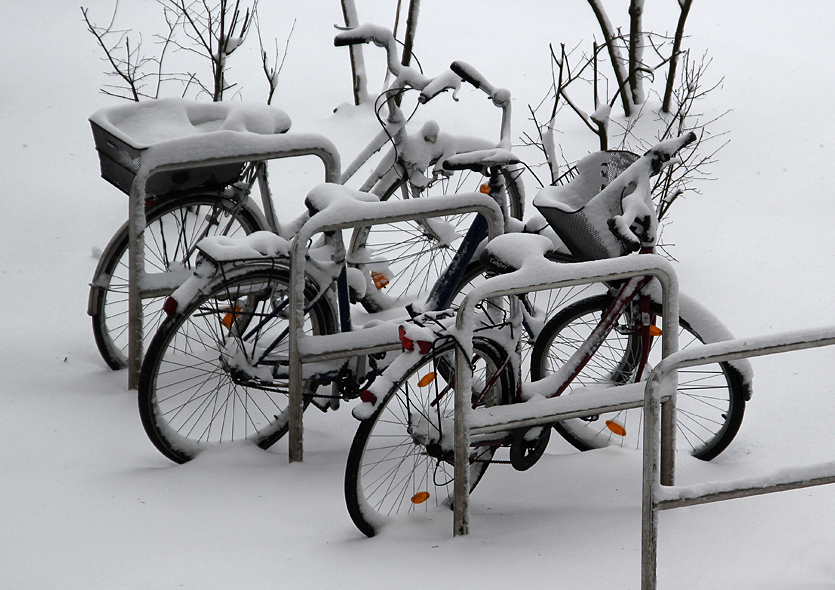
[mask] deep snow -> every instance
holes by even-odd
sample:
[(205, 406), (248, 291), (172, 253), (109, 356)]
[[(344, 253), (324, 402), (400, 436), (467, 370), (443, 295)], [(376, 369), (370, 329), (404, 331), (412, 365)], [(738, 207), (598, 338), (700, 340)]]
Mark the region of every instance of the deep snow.
[[(100, 178), (87, 117), (116, 100), (97, 93), (104, 80), (100, 55), (75, 3), (40, 0), (4, 3), (0, 80), (0, 289), (7, 304), (0, 327), (0, 588), (374, 588), (546, 586), (564, 588), (639, 587), (640, 455), (619, 449), (579, 454), (555, 442), (542, 462), (525, 474), (494, 465), (472, 497), (471, 536), (451, 539), (451, 514), (392, 527), (370, 541), (353, 528), (341, 498), (344, 461), (356, 422), (346, 409), (325, 416), (312, 409), (306, 416), (305, 463), (288, 465), (284, 443), (268, 453), (244, 447), (176, 467), (158, 454), (144, 436), (124, 372), (109, 372), (97, 354), (85, 312), (87, 288), (99, 251), (126, 216), (127, 198)], [(702, 193), (675, 204), (663, 239), (673, 247), (682, 288), (717, 314), (738, 337), (835, 324), (832, 269), (835, 264), (831, 164), (835, 159), (835, 124), (825, 108), (835, 95), (830, 38), (835, 9), (819, 2), (799, 1), (777, 7), (752, 0), (695, 3), (687, 26), (696, 49), (709, 48), (714, 60), (709, 74), (726, 79), (705, 108), (709, 115), (732, 109), (719, 123), (731, 138)], [(835, 586), (835, 487), (829, 486), (662, 513), (660, 527), (659, 588), (830, 588)], [(439, 73), (453, 59), (466, 60), (515, 96), (514, 134), (529, 130), (525, 106), (542, 98), (549, 83), (547, 43), (590, 41), (597, 27), (586, 2), (463, 0), (448, 4), (424, 0), (415, 51), (429, 73)], [(835, 388), (828, 377), (835, 351), (822, 350), (754, 360), (755, 392), (740, 433), (728, 451), (708, 465), (681, 458), (680, 483), (760, 475), (776, 468), (832, 459)], [(332, 139), (347, 161), (377, 129), (368, 111), (336, 106), (351, 99), (346, 50), (332, 47), (333, 24), (342, 21), (337, 0), (289, 0), (260, 7), (262, 17), (282, 43), (294, 18), (298, 18), (275, 102), (292, 117), (294, 131), (319, 132)], [(448, 130), (498, 137), (498, 115), (477, 92), (461, 89), (462, 105), (444, 99), (426, 109)], [(321, 166), (296, 166), (277, 197), (288, 217), (301, 211), (303, 193), (322, 179)], [(243, 63), (257, 64), (257, 44), (249, 44), (231, 58), (246, 99), (259, 100), (266, 94), (256, 74), (246, 79)], [(573, 120), (556, 137), (563, 150), (575, 159), (593, 148), (594, 138)], [(357, 0), (361, 21), (392, 23), (394, 0)], [(673, 28), (673, 18), (657, 3), (647, 3), (646, 28)], [(153, 0), (123, 2), (124, 14), (157, 15)], [(111, 1), (86, 2), (99, 23), (110, 17)], [(607, 1), (611, 18), (625, 24), (625, 2)]]

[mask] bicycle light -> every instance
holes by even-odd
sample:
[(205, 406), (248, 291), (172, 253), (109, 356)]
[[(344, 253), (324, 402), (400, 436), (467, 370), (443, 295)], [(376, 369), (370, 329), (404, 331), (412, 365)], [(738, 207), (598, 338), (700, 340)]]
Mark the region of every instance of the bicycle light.
[(362, 402), (369, 403), (373, 405), (377, 403), (377, 396), (368, 390), (363, 390), (361, 393), (360, 398)]
[(430, 495), (428, 492), (424, 491), (416, 494), (410, 499), (413, 504), (421, 504), (425, 502), (429, 499)]
[(231, 330), (233, 324), (237, 318), (237, 314), (241, 312), (241, 307), (236, 306), (234, 309), (230, 308), (221, 320), (221, 324), (228, 329)]
[(419, 352), (423, 355), (428, 354), (432, 347), (432, 343), (427, 341), (414, 341), (407, 336), (404, 328), (400, 325), (399, 330), (399, 338), (403, 349), (407, 351), (413, 351), (414, 349), (415, 342), (417, 342)]
[(607, 420), (605, 423), (606, 427), (614, 434), (622, 437), (626, 437), (626, 430), (624, 426), (614, 420)]
[(429, 372), (420, 379), (417, 383), (418, 387), (425, 387), (430, 384), (435, 380), (436, 374), (435, 372)]
[(178, 301), (173, 297), (169, 296), (166, 300), (163, 305), (163, 310), (168, 316), (172, 315), (177, 312), (178, 305)]

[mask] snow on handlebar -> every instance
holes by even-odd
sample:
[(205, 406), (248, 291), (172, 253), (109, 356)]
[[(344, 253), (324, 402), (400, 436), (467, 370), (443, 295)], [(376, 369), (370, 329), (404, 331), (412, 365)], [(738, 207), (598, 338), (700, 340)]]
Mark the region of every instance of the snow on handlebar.
[(481, 73), (468, 63), (460, 61), (454, 61), (449, 68), (463, 80), (472, 84), (475, 88), (483, 90), (491, 99), (497, 107), (503, 107), (510, 101), (510, 91), (503, 88), (497, 88), (490, 84)]
[(607, 222), (610, 230), (621, 243), (629, 250), (636, 251), (643, 247), (654, 246), (657, 236), (658, 219), (652, 204), (650, 177), (659, 173), (676, 155), (679, 150), (696, 140), (696, 133), (690, 132), (681, 136), (657, 144), (647, 151), (644, 156), (634, 163), (610, 186), (618, 184), (618, 179), (622, 183), (629, 183), (622, 191), (621, 205), (623, 210), (623, 214), (611, 216)]
[(457, 101), (457, 93), (460, 88), (461, 80), (467, 81), (477, 88), (482, 89), (491, 99), (496, 106), (502, 108), (510, 102), (510, 90), (495, 87), (487, 81), (485, 77), (473, 67), (465, 62), (455, 61), (450, 66), (451, 71), (446, 72), (434, 78), (428, 78), (406, 66), (401, 65), (398, 60), (397, 43), (391, 31), (384, 27), (370, 23), (366, 23), (350, 29), (344, 29), (334, 37), (334, 46), (339, 47), (369, 43), (385, 48), (387, 55), (387, 67), (392, 74), (401, 79), (403, 86), (410, 86), (422, 91), (418, 99), (420, 103), (425, 104), (439, 94), (447, 90), (453, 90), (453, 99)]
[(418, 100), (421, 104), (425, 104), (441, 93), (447, 90), (453, 90), (453, 100), (458, 101), (457, 95), (461, 82), (461, 78), (452, 71), (447, 71), (432, 79), (420, 93)]
[(343, 30), (334, 37), (334, 46), (339, 47), (368, 43), (374, 43), (376, 46), (385, 48), (387, 55), (387, 64), (388, 68), (395, 76), (399, 76), (403, 67), (398, 61), (397, 49), (397, 45), (392, 32), (384, 27), (370, 23), (366, 23), (353, 28)]
[(697, 139), (695, 133), (691, 131), (681, 136), (658, 143), (647, 151), (645, 155), (651, 156), (652, 160), (651, 171), (652, 176), (659, 173), (666, 163), (670, 161), (675, 156), (679, 150), (688, 145)]

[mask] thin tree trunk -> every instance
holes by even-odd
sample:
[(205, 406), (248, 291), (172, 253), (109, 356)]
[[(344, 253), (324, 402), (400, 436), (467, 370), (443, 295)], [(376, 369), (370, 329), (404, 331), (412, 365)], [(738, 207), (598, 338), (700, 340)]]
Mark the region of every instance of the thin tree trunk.
[[(361, 45), (350, 45), (349, 49), (352, 73), (353, 91), (355, 105), (361, 104), (367, 95), (366, 73)], [(341, 0), (341, 4), (346, 27), (355, 27), (359, 25), (359, 21), (354, 0)]]
[(631, 0), (629, 9), (630, 21), (629, 52), (629, 84), (633, 103), (637, 105), (643, 103), (644, 99), (642, 85), (642, 75), (639, 68), (642, 66), (643, 50), (643, 34), (642, 30), (643, 0)]
[(588, 0), (589, 3), (597, 19), (606, 43), (622, 102), (625, 115), (630, 117), (634, 111), (634, 105), (631, 92), (627, 90), (628, 81), (628, 72), (624, 71), (624, 64), (619, 49), (615, 43), (615, 37), (614, 30), (608, 17), (601, 3), (597, 0)]
[(664, 97), (662, 105), (662, 112), (669, 113), (671, 109), (672, 96), (677, 72), (677, 68), (684, 32), (685, 22), (689, 13), (692, 4), (692, 0), (680, 0), (681, 11), (675, 35)]
[(415, 33), (417, 26), (420, 4), (420, 0), (410, 0), (405, 33), (403, 54), (401, 62), (403, 66), (409, 66), (411, 59)]

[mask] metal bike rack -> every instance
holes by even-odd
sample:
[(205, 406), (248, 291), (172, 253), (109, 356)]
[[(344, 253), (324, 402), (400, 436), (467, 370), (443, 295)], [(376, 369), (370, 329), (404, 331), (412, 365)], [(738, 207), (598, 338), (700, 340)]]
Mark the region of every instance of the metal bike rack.
[[(561, 396), (547, 399), (548, 407), (543, 409), (540, 404), (528, 411), (524, 403), (473, 410), (469, 407), (471, 382), (470, 359), (457, 350), (456, 356), (454, 432), (455, 455), (454, 476), (454, 536), (468, 534), (469, 520), (469, 451), (470, 435), (556, 422), (560, 420), (646, 405), (644, 387), (626, 386), (616, 387), (582, 396)], [(471, 348), (476, 305), (483, 299), (513, 295), (589, 283), (620, 280), (637, 276), (654, 276), (660, 281), (663, 292), (662, 354), (665, 358), (678, 351), (679, 286), (677, 278), (670, 262), (660, 256), (649, 254), (586, 262), (565, 264), (552, 263), (543, 257), (525, 263), (520, 270), (489, 279), (466, 296), (459, 309), (456, 326), (465, 348)], [(676, 374), (672, 374), (673, 387), (665, 398), (660, 434), (663, 478), (671, 483), (674, 470)], [(536, 280), (525, 280), (534, 275)]]
[(659, 475), (659, 453), (658, 426), (659, 400), (676, 385), (669, 379), (679, 369), (713, 363), (833, 345), (835, 341), (835, 326), (818, 329), (787, 332), (771, 336), (726, 341), (688, 349), (669, 356), (657, 365), (648, 379), (646, 392), (643, 470), (641, 590), (656, 590), (658, 511), (826, 484), (835, 483), (835, 461), (807, 467), (783, 470), (771, 476), (734, 480), (726, 482), (673, 487), (673, 481), (663, 482)]
[(379, 326), (363, 331), (363, 346), (358, 345), (355, 333), (339, 333), (331, 335), (309, 336), (303, 334), (305, 264), (310, 240), (315, 234), (371, 225), (473, 212), (482, 214), (488, 222), (488, 240), (504, 232), (504, 222), (501, 210), (493, 197), (480, 193), (465, 193), (400, 201), (369, 202), (356, 200), (350, 195), (358, 193), (339, 184), (334, 187), (345, 191), (345, 196), (336, 200), (311, 218), (302, 226), (292, 242), (290, 258), (290, 305), (289, 356), (290, 371), (289, 378), (289, 461), (303, 461), (303, 427), (302, 364), (311, 362), (345, 358), (397, 349), (401, 346), (397, 331), (400, 321), (387, 322)]
[[(195, 158), (195, 150), (190, 148), (189, 137), (166, 142), (164, 155), (176, 157), (156, 158), (153, 146), (148, 149), (137, 172), (129, 193), (128, 341), (128, 389), (137, 389), (143, 354), (143, 324), (142, 297), (154, 294), (145, 284), (144, 245), (144, 231), (146, 227), (145, 208), (145, 189), (148, 179), (160, 172), (208, 166), (251, 162), (310, 155), (320, 158), (325, 166), (325, 182), (338, 182), (340, 174), (340, 160), (337, 150), (329, 140), (317, 134), (292, 134), (266, 135), (248, 134), (244, 142), (231, 141), (245, 135), (238, 132), (227, 132), (232, 134), (229, 142), (217, 141), (210, 146), (200, 144), (200, 158)], [(172, 149), (180, 144), (180, 149)]]

